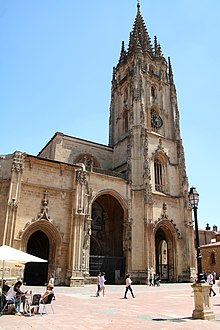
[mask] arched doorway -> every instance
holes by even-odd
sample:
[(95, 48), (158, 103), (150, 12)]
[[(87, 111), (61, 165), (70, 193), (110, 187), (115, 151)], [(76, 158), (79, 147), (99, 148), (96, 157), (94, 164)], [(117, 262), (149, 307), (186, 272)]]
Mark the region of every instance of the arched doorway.
[(175, 269), (176, 265), (175, 258), (176, 253), (175, 252), (175, 246), (174, 242), (175, 242), (174, 234), (169, 228), (161, 226), (156, 231), (155, 237), (156, 267), (156, 273), (160, 275), (161, 280), (167, 282), (171, 282), (175, 281)]
[(122, 206), (115, 197), (109, 194), (103, 194), (94, 201), (92, 207), (92, 215), (91, 230), (92, 230), (90, 242), (90, 276), (97, 276), (98, 271), (105, 271), (108, 283), (115, 283), (119, 277), (124, 276), (125, 269), (124, 268), (123, 239), (123, 226), (124, 212)]
[[(46, 282), (47, 284), (48, 268), (48, 263), (37, 263), (33, 262), (31, 263), (27, 263), (25, 267), (24, 278), (24, 283), (26, 283), (26, 285), (45, 285)], [(39, 230), (33, 233), (30, 237), (27, 244), (27, 253), (29, 253), (41, 258), (48, 260), (49, 256), (49, 240), (47, 236), (43, 231)]]

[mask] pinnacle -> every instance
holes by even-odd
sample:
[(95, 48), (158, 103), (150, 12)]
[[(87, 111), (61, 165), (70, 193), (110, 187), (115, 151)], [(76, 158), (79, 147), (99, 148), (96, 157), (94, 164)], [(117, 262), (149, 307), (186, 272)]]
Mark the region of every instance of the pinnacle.
[(125, 49), (124, 41), (122, 41), (122, 45), (121, 50), (119, 62), (120, 64), (125, 62), (127, 57), (127, 53)]
[(130, 35), (129, 50), (127, 51), (132, 52), (139, 44), (141, 47), (143, 52), (149, 51), (152, 55), (152, 49), (151, 40), (148, 33), (145, 23), (140, 11), (140, 4), (138, 0), (137, 8), (137, 12), (135, 20), (133, 27), (133, 29)]

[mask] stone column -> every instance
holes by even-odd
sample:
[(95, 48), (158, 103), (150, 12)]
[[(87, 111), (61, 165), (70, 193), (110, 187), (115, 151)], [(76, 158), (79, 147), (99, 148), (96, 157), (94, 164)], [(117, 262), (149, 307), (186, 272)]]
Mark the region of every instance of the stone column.
[(89, 190), (89, 186), (87, 178), (87, 173), (84, 164), (80, 164), (81, 168), (76, 170), (76, 202), (74, 210), (76, 214), (73, 214), (72, 234), (70, 250), (71, 258), (71, 263), (70, 261), (71, 269), (70, 286), (80, 286), (84, 284), (85, 278), (89, 273), (89, 254), (90, 232), (91, 232), (90, 225), (91, 220), (89, 215), (90, 207), (90, 203), (91, 195)]
[(194, 291), (194, 297), (195, 309), (193, 310), (192, 317), (194, 319), (213, 320), (215, 319), (215, 315), (211, 309), (211, 305), (209, 297), (209, 293), (210, 287), (208, 283), (196, 283), (192, 285), (192, 287)]
[(23, 169), (24, 169), (25, 155), (20, 152), (15, 152), (11, 169), (11, 179), (9, 191), (8, 202), (4, 229), (3, 238), (3, 244), (13, 246), (14, 240), (16, 221), (17, 210), (19, 202), (21, 186)]
[(75, 222), (73, 230), (73, 241), (72, 262), (72, 268), (70, 282), (70, 286), (80, 286), (84, 285), (84, 278), (82, 272), (82, 251), (83, 246), (82, 237), (83, 223), (84, 217), (81, 215), (76, 215), (75, 218)]

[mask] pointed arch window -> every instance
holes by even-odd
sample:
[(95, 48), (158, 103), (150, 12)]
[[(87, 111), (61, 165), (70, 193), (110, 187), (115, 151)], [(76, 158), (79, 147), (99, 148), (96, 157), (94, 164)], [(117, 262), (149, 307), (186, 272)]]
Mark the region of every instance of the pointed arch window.
[(155, 69), (151, 64), (149, 67), (149, 72), (150, 74), (154, 74)]
[(155, 157), (154, 162), (154, 170), (155, 190), (161, 192), (165, 192), (165, 180), (166, 170), (165, 161), (159, 157)]
[(151, 90), (151, 97), (154, 99), (156, 96), (156, 91), (154, 87), (152, 85)]
[(81, 154), (75, 159), (74, 163), (83, 163), (88, 171), (92, 171), (94, 167), (99, 168), (100, 168), (100, 165), (98, 161), (95, 157), (90, 154)]

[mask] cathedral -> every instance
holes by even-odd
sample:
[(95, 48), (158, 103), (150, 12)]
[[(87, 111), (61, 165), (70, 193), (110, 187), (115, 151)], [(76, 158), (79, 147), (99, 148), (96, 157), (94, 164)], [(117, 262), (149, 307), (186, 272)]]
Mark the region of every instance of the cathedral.
[(36, 157), (19, 151), (0, 157), (0, 237), (0, 245), (5, 244), (48, 260), (48, 263), (29, 263), (25, 266), (23, 281), (28, 285), (42, 285), (47, 282), (49, 272), (54, 272), (56, 285), (80, 286), (92, 282), (99, 271), (105, 271), (108, 284), (121, 283), (126, 273), (131, 273), (134, 283), (146, 283), (149, 274), (159, 274), (162, 281), (169, 282), (192, 281), (195, 271), (194, 232), (188, 198), (188, 182), (186, 172), (183, 146), (180, 133), (177, 97), (170, 58), (165, 59), (156, 37), (151, 41), (138, 2), (137, 11), (127, 49), (122, 41), (118, 63), (113, 69), (109, 121), (109, 144), (105, 145), (73, 137), (57, 131)]

